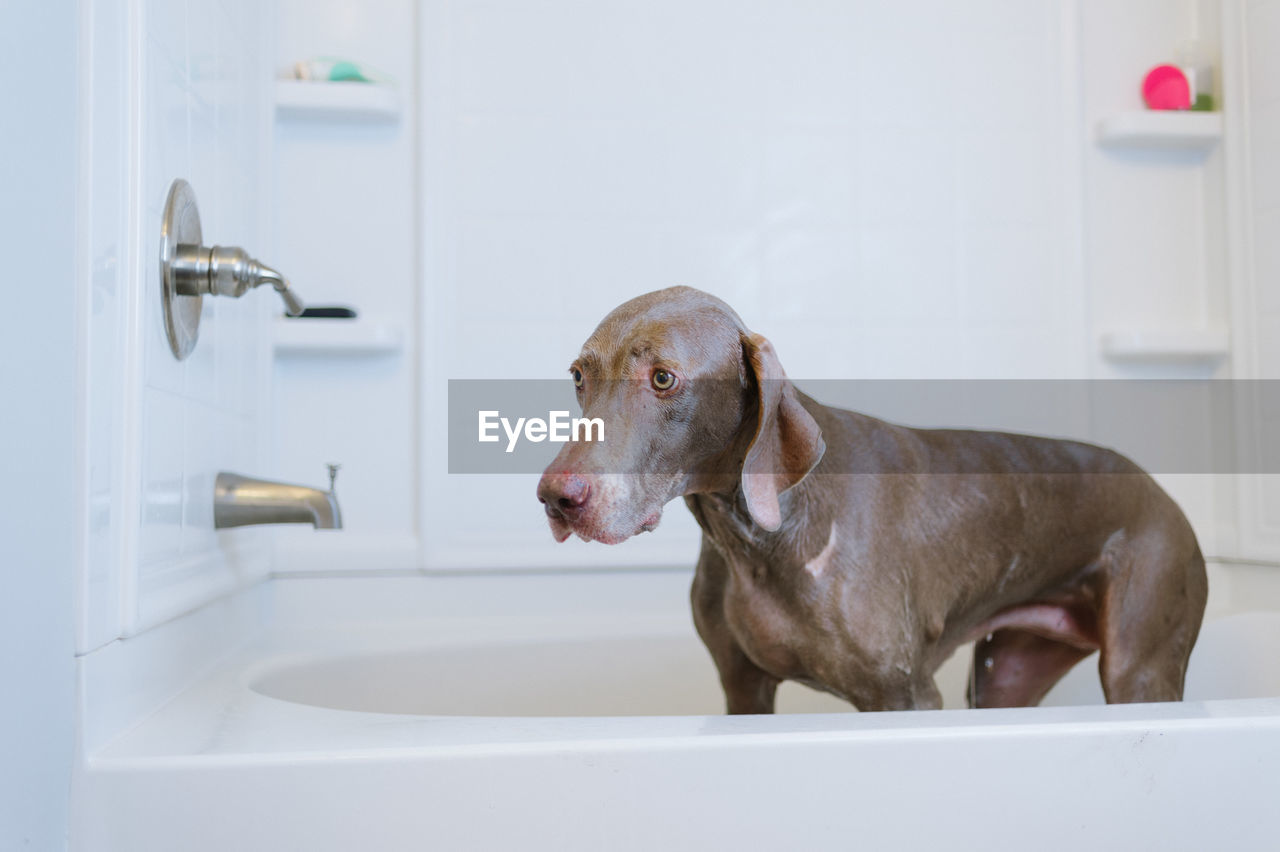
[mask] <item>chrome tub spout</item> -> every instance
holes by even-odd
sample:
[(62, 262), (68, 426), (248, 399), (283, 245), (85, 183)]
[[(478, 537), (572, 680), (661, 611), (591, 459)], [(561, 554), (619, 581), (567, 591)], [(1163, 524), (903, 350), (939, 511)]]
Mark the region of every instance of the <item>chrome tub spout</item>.
[(340, 509), (333, 487), (337, 466), (330, 466), (330, 490), (326, 491), (304, 486), (251, 478), (228, 472), (219, 473), (215, 481), (214, 523), (216, 529), (263, 524), (308, 523), (319, 529), (342, 529)]

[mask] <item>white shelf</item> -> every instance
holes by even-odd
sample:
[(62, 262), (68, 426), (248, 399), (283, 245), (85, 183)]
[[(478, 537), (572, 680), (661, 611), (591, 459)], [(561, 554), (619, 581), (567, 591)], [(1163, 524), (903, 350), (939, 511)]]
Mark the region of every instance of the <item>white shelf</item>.
[(392, 86), (355, 82), (328, 82), (293, 80), (277, 80), (275, 87), (276, 114), (280, 118), (309, 118), (338, 121), (393, 122), (398, 120), (402, 109), (398, 90)]
[(1221, 112), (1164, 111), (1131, 111), (1113, 115), (1099, 121), (1096, 129), (1099, 144), (1111, 148), (1192, 151), (1207, 151), (1218, 143), (1223, 134), (1223, 122)]
[(403, 330), (399, 325), (371, 321), (363, 318), (347, 319), (295, 319), (279, 318), (274, 323), (274, 351), (277, 356), (353, 356), (397, 353), (403, 349)]
[(1099, 337), (1102, 355), (1112, 362), (1159, 364), (1198, 362), (1211, 362), (1227, 357), (1230, 351), (1230, 335), (1224, 328), (1205, 328), (1201, 329), (1164, 329), (1117, 331), (1105, 332)]

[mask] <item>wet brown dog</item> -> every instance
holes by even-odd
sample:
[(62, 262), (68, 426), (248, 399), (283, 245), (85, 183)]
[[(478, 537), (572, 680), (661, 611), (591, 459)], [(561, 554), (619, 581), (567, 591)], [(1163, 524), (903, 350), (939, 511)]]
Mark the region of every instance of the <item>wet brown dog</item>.
[(778, 682), (793, 679), (844, 697), (861, 710), (941, 707), (933, 672), (962, 644), (977, 638), (969, 703), (978, 707), (1034, 705), (1067, 670), (1096, 648), (1101, 650), (1100, 675), (1108, 702), (1178, 700), (1207, 597), (1204, 564), (1192, 529), (1176, 504), (1145, 472), (1115, 452), (1083, 443), (993, 432), (911, 429), (820, 404), (793, 389), (767, 339), (748, 331), (730, 307), (708, 294), (683, 286), (640, 296), (611, 312), (585, 344), (571, 371), (585, 415), (606, 421), (605, 442), (566, 444), (538, 484), (553, 534), (616, 543), (658, 524), (664, 503), (682, 495), (704, 532), (692, 593), (695, 623), (719, 670), (730, 713), (771, 713)]

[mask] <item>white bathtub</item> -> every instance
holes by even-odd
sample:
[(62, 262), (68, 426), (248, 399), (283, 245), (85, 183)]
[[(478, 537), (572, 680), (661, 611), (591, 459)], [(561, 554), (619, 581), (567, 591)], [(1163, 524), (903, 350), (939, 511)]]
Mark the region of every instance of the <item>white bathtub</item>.
[[(75, 847), (94, 850), (445, 849), (998, 848), (1275, 848), (1280, 836), (1280, 613), (1265, 569), (1265, 595), (1243, 592), (1229, 569), (1215, 566), (1216, 597), (1188, 678), (1188, 701), (1179, 704), (857, 714), (831, 697), (787, 684), (774, 717), (725, 717), (713, 667), (691, 630), (684, 573), (282, 580), (256, 592), (266, 629), (129, 730), (89, 746), (88, 768), (79, 782)], [(1049, 701), (1064, 704), (1101, 700), (1092, 663), (1086, 662), (1064, 680)], [(954, 659), (939, 676), (949, 707), (962, 704), (964, 663)], [(112, 675), (106, 668), (87, 678), (90, 701)]]

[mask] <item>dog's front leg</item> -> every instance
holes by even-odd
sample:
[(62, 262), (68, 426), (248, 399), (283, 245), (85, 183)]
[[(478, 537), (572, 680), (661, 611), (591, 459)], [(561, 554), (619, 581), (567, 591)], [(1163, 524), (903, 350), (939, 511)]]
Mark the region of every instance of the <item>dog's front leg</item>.
[(774, 712), (776, 690), (780, 681), (757, 667), (735, 645), (726, 654), (713, 654), (726, 699), (726, 709), (729, 714), (770, 714)]
[(742, 650), (733, 637), (724, 617), (723, 598), (727, 567), (712, 545), (704, 539), (703, 545), (691, 591), (691, 602), (696, 629), (710, 653), (718, 671), (729, 714), (773, 714), (776, 691), (780, 681), (755, 665)]
[(729, 643), (712, 651), (712, 656), (718, 670), (726, 701), (727, 714), (770, 714), (774, 712), (776, 691), (780, 681), (753, 664), (736, 644)]

